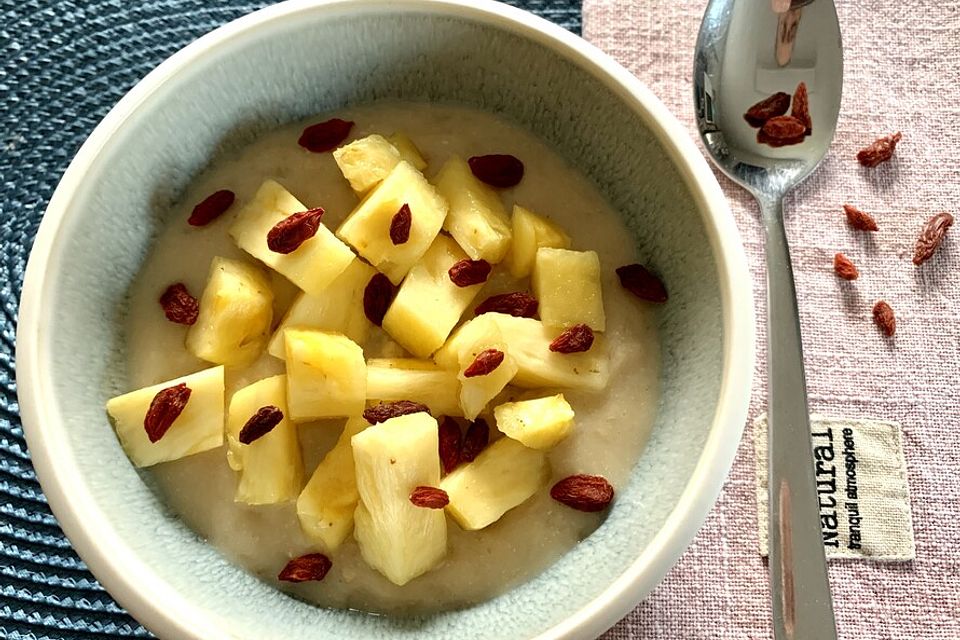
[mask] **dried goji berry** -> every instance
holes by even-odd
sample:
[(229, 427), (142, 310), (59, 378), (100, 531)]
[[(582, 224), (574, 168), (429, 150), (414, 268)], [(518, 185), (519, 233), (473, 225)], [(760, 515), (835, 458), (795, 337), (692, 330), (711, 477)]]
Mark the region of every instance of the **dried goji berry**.
[(782, 115), (769, 119), (758, 132), (757, 141), (773, 147), (778, 147), (796, 144), (804, 140), (806, 127), (803, 122), (792, 116)]
[(476, 315), (492, 312), (507, 314), (516, 317), (522, 317), (531, 318), (535, 317), (538, 309), (538, 302), (536, 298), (526, 292), (514, 292), (490, 296), (474, 309)]
[(199, 311), (199, 304), (196, 298), (191, 295), (183, 283), (176, 283), (169, 286), (158, 299), (167, 319), (172, 322), (187, 325), (192, 325), (196, 322)]
[(954, 219), (952, 215), (946, 212), (942, 212), (935, 215), (927, 221), (921, 231), (916, 243), (913, 261), (914, 265), (919, 265), (931, 258), (934, 254), (942, 242), (949, 228), (953, 225)]
[(464, 370), (463, 375), (466, 378), (476, 377), (490, 374), (499, 367), (505, 357), (504, 352), (497, 349), (485, 349), (478, 354), (470, 365)]
[(841, 253), (836, 253), (834, 259), (834, 270), (838, 277), (847, 280), (855, 280), (858, 278), (859, 274), (857, 267), (846, 256)]
[(873, 316), (876, 324), (887, 337), (891, 337), (895, 334), (896, 328), (896, 319), (892, 308), (887, 302), (880, 300), (873, 306)]
[(409, 205), (404, 203), (392, 218), (389, 233), (391, 240), (394, 245), (398, 245), (406, 243), (409, 239), (412, 223), (412, 214)]
[(363, 298), (364, 312), (369, 321), (377, 326), (381, 326), (384, 317), (396, 293), (396, 289), (387, 276), (378, 272), (371, 279), (365, 288)]
[(417, 486), (411, 493), (409, 497), (410, 502), (418, 507), (433, 509), (441, 509), (449, 504), (449, 497), (446, 491), (437, 487), (423, 486)]
[(492, 154), (488, 155), (471, 157), (468, 161), (471, 171), (479, 180), (494, 187), (505, 188), (514, 186), (520, 182), (524, 174), (524, 164), (514, 156), (506, 154)]
[(424, 404), (418, 402), (407, 400), (399, 400), (401, 401), (382, 402), (366, 409), (362, 414), (364, 419), (371, 424), (377, 424), (393, 418), (405, 415), (422, 412), (429, 412), (429, 408)]
[(867, 213), (849, 204), (843, 204), (843, 208), (849, 224), (856, 229), (867, 231), (878, 231), (878, 226), (874, 218)]
[(298, 583), (302, 582), (323, 580), (326, 575), (332, 567), (332, 562), (327, 556), (321, 553), (312, 553), (295, 558), (289, 561), (279, 574), (278, 579), (282, 581)]
[(615, 269), (622, 287), (642, 300), (658, 303), (664, 303), (668, 298), (667, 292), (664, 285), (660, 279), (643, 266), (639, 264), (630, 264)]
[(465, 287), (482, 283), (486, 281), (492, 269), (490, 263), (483, 259), (475, 260), (463, 259), (451, 266), (448, 272), (451, 281), (459, 287)]
[(765, 122), (771, 118), (785, 114), (789, 108), (790, 104), (790, 95), (784, 92), (778, 92), (751, 106), (744, 115), (744, 119), (752, 126), (757, 128), (762, 127)]
[(449, 417), (445, 417), (440, 423), (438, 429), (438, 452), (442, 467), (443, 473), (449, 473), (457, 467), (460, 461), (460, 452), (462, 440), (460, 428), (456, 421)]
[(334, 118), (323, 122), (306, 127), (298, 140), (298, 144), (312, 152), (320, 153), (333, 150), (347, 138), (354, 122)]
[(460, 453), (460, 461), (466, 463), (472, 462), (486, 447), (489, 441), (489, 428), (485, 420), (481, 418), (477, 418), (468, 428), (463, 440), (462, 447)]
[(194, 207), (187, 223), (193, 226), (203, 226), (208, 224), (228, 210), (235, 200), (235, 193), (229, 190), (218, 190), (204, 199)]
[(556, 483), (551, 489), (550, 494), (552, 498), (573, 509), (586, 512), (596, 512), (605, 509), (614, 498), (614, 489), (606, 479), (600, 476), (578, 474), (564, 478)]
[(324, 210), (319, 207), (312, 209), (292, 214), (272, 227), (267, 235), (267, 246), (273, 253), (288, 254), (296, 250), (306, 241), (311, 238), (317, 233)]
[(899, 131), (894, 134), (882, 137), (876, 140), (868, 146), (860, 150), (857, 154), (857, 159), (860, 164), (866, 167), (874, 167), (891, 159), (894, 153), (897, 144), (902, 139), (902, 135)]
[(144, 418), (144, 427), (149, 440), (154, 443), (160, 440), (183, 411), (190, 398), (192, 391), (184, 382), (179, 384), (163, 389), (154, 396)]
[(805, 82), (800, 82), (797, 87), (794, 93), (791, 111), (792, 116), (805, 125), (805, 134), (808, 135), (812, 133), (812, 121), (809, 109), (809, 102), (807, 88)]
[(284, 416), (282, 411), (277, 407), (273, 405), (262, 406), (253, 416), (251, 416), (239, 432), (238, 439), (242, 444), (248, 445), (270, 432), (282, 421)]
[(595, 338), (594, 333), (588, 325), (584, 324), (578, 324), (570, 327), (557, 336), (549, 345), (549, 350), (553, 352), (563, 353), (565, 354), (588, 351), (592, 346)]

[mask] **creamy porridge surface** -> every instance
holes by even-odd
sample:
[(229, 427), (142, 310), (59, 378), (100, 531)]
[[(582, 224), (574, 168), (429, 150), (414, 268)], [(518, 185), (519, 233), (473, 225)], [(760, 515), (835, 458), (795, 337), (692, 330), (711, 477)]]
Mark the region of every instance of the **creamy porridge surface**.
[[(346, 109), (335, 116), (356, 121), (351, 140), (375, 133), (406, 132), (430, 163), (424, 174), (430, 179), (449, 155), (513, 154), (523, 160), (527, 171), (519, 186), (501, 192), (508, 211), (514, 202), (553, 219), (571, 234), (574, 249), (597, 251), (600, 257), (610, 359), (610, 386), (601, 393), (568, 390), (564, 393), (577, 414), (573, 434), (548, 454), (554, 481), (574, 473), (601, 474), (619, 489), (642, 452), (654, 415), (658, 393), (659, 355), (652, 311), (620, 288), (614, 268), (635, 261), (633, 242), (617, 215), (589, 181), (544, 143), (526, 131), (489, 114), (462, 108), (419, 104), (389, 103)], [(317, 550), (300, 531), (294, 503), (255, 507), (233, 502), (237, 479), (222, 448), (148, 468), (170, 509), (225, 555), (255, 574), (297, 596), (321, 605), (387, 613), (418, 614), (457, 607), (490, 598), (540, 573), (602, 523), (602, 515), (577, 512), (553, 501), (545, 490), (482, 531), (464, 532), (448, 517), (448, 555), (439, 567), (399, 588), (364, 563), (352, 536), (332, 555), (333, 568), (323, 581), (293, 585), (276, 582), (276, 573), (290, 557)], [(305, 123), (296, 123), (268, 133), (244, 148), (218, 159), (193, 182), (171, 214), (132, 290), (128, 331), (128, 381), (131, 389), (149, 385), (211, 366), (188, 353), (184, 347), (185, 326), (164, 321), (156, 298), (172, 282), (182, 281), (197, 296), (203, 289), (211, 259), (216, 255), (252, 261), (225, 233), (233, 216), (267, 177), (277, 180), (309, 207), (321, 206), (327, 211), (322, 222), (334, 230), (358, 202), (329, 153), (309, 153), (295, 144)], [(298, 427), (307, 476), (335, 441), (345, 420), (327, 420)], [(223, 218), (201, 229), (185, 224), (194, 203), (222, 187), (235, 191), (238, 201)], [(257, 379), (283, 372), (283, 363), (266, 354), (243, 373), (227, 369), (227, 394)], [(296, 293), (295, 286), (274, 274), (275, 325)], [(516, 287), (500, 277), (492, 277), (476, 300)], [(364, 356), (377, 357), (383, 340), (373, 339)]]

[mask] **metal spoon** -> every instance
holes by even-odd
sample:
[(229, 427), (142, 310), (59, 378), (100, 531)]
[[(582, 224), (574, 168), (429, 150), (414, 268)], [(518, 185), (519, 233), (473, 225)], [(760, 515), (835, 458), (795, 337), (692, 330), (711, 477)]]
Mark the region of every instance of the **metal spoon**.
[[(785, 195), (815, 169), (827, 152), (838, 118), (842, 85), (842, 47), (838, 20), (833, 0), (797, 2), (750, 0), (710, 0), (697, 40), (694, 68), (694, 88), (697, 122), (703, 143), (719, 168), (753, 195), (759, 202), (766, 243), (768, 305), (769, 375), (768, 426), (769, 458), (769, 559), (774, 635), (777, 640), (832, 640), (837, 637), (820, 528), (818, 497), (814, 478), (800, 330), (795, 288), (783, 220), (782, 202)], [(776, 148), (758, 143), (757, 132), (742, 116), (751, 105), (780, 90), (791, 94), (801, 80), (808, 86), (813, 131), (802, 143)], [(785, 43), (782, 28), (785, 13), (792, 32)]]

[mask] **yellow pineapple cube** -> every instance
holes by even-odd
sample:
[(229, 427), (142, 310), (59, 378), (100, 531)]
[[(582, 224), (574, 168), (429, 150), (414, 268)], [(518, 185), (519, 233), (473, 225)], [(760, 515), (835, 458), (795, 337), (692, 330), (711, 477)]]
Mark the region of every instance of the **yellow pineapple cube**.
[[(453, 264), (467, 257), (455, 241), (445, 235), (438, 235), (420, 262), (410, 272), (404, 281), (383, 320), (382, 327), (400, 345), (419, 358), (427, 358), (442, 345), (483, 285), (479, 284), (460, 288), (451, 281), (448, 271)], [(447, 368), (456, 368), (458, 363), (454, 363)]]
[(357, 487), (361, 500), (356, 510), (354, 534), (365, 561), (395, 584), (402, 585), (435, 567), (446, 556), (447, 544), (446, 520), (442, 509), (432, 509), (414, 506), (409, 499), (411, 492), (418, 486), (439, 486), (438, 422), (427, 413), (422, 412), (393, 418), (367, 428), (352, 438)]
[(571, 247), (572, 240), (561, 227), (544, 217), (540, 216), (521, 206), (515, 204), (512, 215), (512, 240), (510, 250), (505, 261), (509, 268), (511, 274), (516, 278), (523, 278), (529, 276), (533, 268), (537, 250), (542, 247), (567, 249)]
[(364, 138), (356, 140), (335, 150), (332, 155), (343, 175), (348, 181), (352, 189), (360, 196), (387, 177), (394, 168), (401, 160), (401, 154), (387, 139), (380, 135), (374, 134)]
[(485, 449), (473, 462), (459, 467), (441, 481), (440, 488), (446, 491), (450, 501), (446, 509), (463, 530), (480, 530), (497, 521), (508, 511), (526, 501), (545, 486), (550, 476), (550, 466), (544, 453), (524, 446), (511, 438), (502, 438)]
[(268, 347), (268, 353), (276, 358), (285, 359), (284, 331), (289, 328), (308, 328), (331, 332), (342, 333), (362, 347), (366, 342), (372, 325), (365, 315), (363, 304), (364, 290), (376, 271), (362, 260), (354, 259), (344, 272), (339, 275), (320, 295), (302, 293), (297, 297), (270, 340)]
[(359, 346), (344, 335), (307, 329), (287, 329), (284, 334), (286, 354), (288, 406), (292, 420), (299, 422), (323, 418), (353, 416), (359, 415), (364, 410), (366, 394), (366, 368), (362, 350)]
[[(518, 365), (511, 356), (498, 326), (491, 324), (488, 331), (478, 334), (470, 345), (465, 344), (458, 354), (460, 389), (460, 406), (465, 417), (473, 421), (484, 409), (489, 401), (498, 395), (510, 382), (518, 371)], [(466, 377), (466, 371), (480, 354), (488, 350), (496, 350), (504, 354), (502, 362), (489, 374)]]
[(398, 150), (402, 159), (408, 162), (421, 172), (427, 167), (427, 163), (419, 150), (411, 139), (405, 133), (398, 132), (388, 138), (389, 142)]
[(539, 320), (528, 318), (519, 318), (499, 313), (485, 313), (463, 324), (434, 355), (433, 360), (443, 368), (459, 367), (461, 353), (470, 348), (481, 336), (490, 334), (494, 327), (500, 331), (508, 352), (517, 364), (518, 370), (511, 384), (523, 388), (542, 388), (546, 387), (579, 388), (597, 391), (606, 387), (609, 377), (609, 364), (602, 336), (597, 336), (591, 349), (585, 352), (566, 354), (551, 352), (548, 346), (562, 330), (546, 328)]
[(461, 414), (459, 399), (460, 384), (457, 377), (457, 371), (439, 368), (433, 361), (404, 358), (381, 358), (367, 360), (367, 399), (374, 401), (388, 401), (409, 400), (423, 403), (429, 407), (433, 415), (457, 416)]
[[(224, 366), (218, 366), (185, 376), (133, 391), (110, 399), (105, 407), (115, 427), (119, 442), (130, 459), (137, 467), (145, 467), (195, 454), (222, 446), (224, 430)], [(148, 410), (158, 392), (182, 383), (192, 391), (182, 411), (162, 437), (157, 442), (150, 442), (143, 424)]]
[(506, 435), (533, 449), (546, 450), (553, 448), (568, 436), (574, 425), (574, 411), (561, 393), (553, 396), (505, 403), (494, 408), (494, 415), (498, 429)]
[(266, 344), (272, 320), (273, 308), (273, 296), (267, 276), (258, 266), (216, 256), (211, 263), (208, 280), (199, 302), (199, 313), (196, 321), (187, 332), (185, 343), (186, 349), (199, 358), (218, 364), (233, 365), (247, 365), (259, 356)]
[(532, 286), (539, 303), (539, 313), (544, 326), (563, 328), (582, 323), (588, 325), (595, 331), (603, 331), (605, 327), (605, 317), (601, 287), (599, 258), (596, 252), (548, 248), (539, 248), (536, 254), (532, 278)]
[(275, 319), (284, 317), (287, 313), (295, 300), (302, 292), (302, 290), (276, 271), (272, 270), (267, 270), (271, 288), (274, 297), (273, 304), (273, 318)]
[(449, 202), (450, 210), (443, 227), (452, 235), (471, 259), (485, 259), (493, 265), (503, 260), (509, 248), (512, 234), (510, 223), (499, 194), (476, 178), (472, 173), (468, 165), (462, 158), (454, 156), (448, 160), (436, 177), (435, 183), (441, 195)]
[[(407, 273), (429, 248), (439, 232), (447, 213), (448, 205), (433, 186), (410, 163), (401, 161), (393, 170), (354, 210), (337, 230), (337, 235), (356, 249), (359, 254), (395, 284), (399, 284)], [(411, 225), (408, 240), (400, 244), (394, 244), (390, 234), (391, 224), (394, 217), (405, 203), (409, 207), (411, 214)]]
[(308, 209), (281, 185), (273, 180), (266, 180), (259, 188), (253, 200), (240, 211), (229, 232), (239, 247), (268, 266), (280, 273), (307, 293), (319, 294), (339, 275), (346, 269), (354, 258), (353, 252), (321, 223), (316, 234), (289, 254), (281, 254), (270, 250), (267, 245), (267, 235), (276, 224), (294, 214)]
[[(273, 504), (293, 500), (299, 495), (303, 480), (303, 464), (296, 425), (287, 417), (286, 391), (286, 376), (279, 375), (257, 381), (237, 391), (230, 400), (227, 425), (228, 458), (231, 467), (241, 472), (240, 479), (235, 496), (235, 501), (252, 505)], [(247, 444), (243, 444), (239, 439), (243, 427), (262, 407), (274, 406), (283, 413), (283, 419), (266, 434)]]
[(362, 417), (349, 418), (336, 443), (319, 464), (297, 500), (297, 512), (301, 528), (309, 538), (321, 544), (327, 552), (335, 552), (353, 529), (354, 515), (359, 499), (357, 488), (351, 439), (370, 425)]

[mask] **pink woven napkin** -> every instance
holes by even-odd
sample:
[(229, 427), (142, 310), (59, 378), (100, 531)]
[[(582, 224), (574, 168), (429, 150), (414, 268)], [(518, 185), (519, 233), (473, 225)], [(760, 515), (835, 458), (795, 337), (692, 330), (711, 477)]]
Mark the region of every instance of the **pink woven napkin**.
[[(849, 639), (960, 639), (960, 223), (955, 225), (936, 257), (918, 269), (911, 262), (914, 242), (925, 219), (943, 209), (960, 217), (960, 47), (960, 1), (863, 0), (838, 3), (845, 48), (845, 82), (841, 118), (830, 154), (820, 169), (787, 200), (787, 222), (797, 282), (811, 411), (828, 415), (892, 420), (902, 424), (916, 542), (916, 561), (902, 564), (832, 560), (830, 573), (840, 636)], [(752, 435), (749, 427), (722, 495), (692, 546), (658, 589), (604, 638), (755, 639), (771, 637), (766, 565), (758, 555)], [(690, 80), (693, 48), (706, 0), (583, 0), (584, 36), (623, 63), (652, 89), (685, 124), (695, 138)], [(718, 173), (735, 215), (750, 260), (759, 317), (765, 317), (764, 272), (760, 229), (751, 197)], [(861, 169), (854, 159), (855, 152), (877, 136), (898, 130), (905, 136), (893, 161), (874, 170)], [(895, 340), (883, 339), (871, 321), (871, 306), (882, 297), (896, 310), (898, 329)], [(847, 201), (875, 215), (881, 231), (869, 236), (847, 227), (840, 206)], [(750, 419), (765, 409), (765, 335), (761, 319), (756, 373)], [(842, 287), (832, 270), (832, 256), (842, 250), (860, 267), (861, 276), (852, 287)]]

